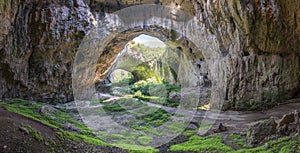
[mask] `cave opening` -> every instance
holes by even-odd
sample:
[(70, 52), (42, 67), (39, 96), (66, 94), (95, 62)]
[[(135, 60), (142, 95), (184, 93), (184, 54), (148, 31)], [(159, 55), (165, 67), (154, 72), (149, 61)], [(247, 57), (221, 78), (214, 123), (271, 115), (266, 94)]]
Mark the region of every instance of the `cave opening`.
[(178, 79), (179, 59), (178, 52), (181, 51), (180, 47), (172, 47), (155, 37), (145, 34), (141, 34), (128, 42), (120, 53), (119, 53), (109, 69), (105, 78), (98, 86), (97, 91), (102, 94), (108, 94), (114, 96), (135, 98), (160, 105), (172, 106), (174, 107), (179, 105), (180, 101), (180, 93), (181, 87)]
[[(187, 32), (173, 27), (183, 25), (181, 24), (175, 24), (168, 26), (138, 24), (134, 23), (116, 33), (104, 33), (110, 29), (104, 26), (96, 29), (83, 42), (80, 47), (80, 52), (77, 53), (76, 65), (73, 75), (73, 81), (74, 93), (76, 100), (76, 104), (85, 124), (90, 127), (95, 131), (96, 135), (107, 141), (115, 144), (122, 141), (123, 137), (119, 139), (114, 137), (116, 135), (123, 135), (125, 130), (127, 135), (124, 139), (132, 141), (134, 145), (141, 143), (136, 139), (131, 139), (133, 135), (139, 134), (139, 137), (147, 137), (153, 140), (160, 140), (165, 141), (180, 134), (188, 125), (199, 105), (206, 106), (210, 103), (210, 98), (213, 97), (210, 90), (212, 86), (209, 65), (203, 52), (210, 52), (197, 44), (200, 40), (190, 36)], [(157, 42), (150, 41), (150, 45), (139, 42), (150, 37)], [(151, 141), (153, 147), (161, 144), (161, 141)]]

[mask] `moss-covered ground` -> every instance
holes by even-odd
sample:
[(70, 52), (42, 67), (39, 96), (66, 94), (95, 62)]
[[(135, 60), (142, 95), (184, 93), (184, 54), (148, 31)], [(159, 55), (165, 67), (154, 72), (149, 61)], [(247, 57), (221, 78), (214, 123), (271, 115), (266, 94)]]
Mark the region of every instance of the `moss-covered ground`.
[[(59, 148), (66, 147), (60, 142), (77, 142), (75, 143), (70, 143), (67, 145), (78, 145), (78, 143), (83, 143), (87, 145), (111, 147), (115, 145), (121, 148), (126, 152), (159, 152), (159, 150), (149, 146), (154, 140), (151, 136), (143, 135), (128, 135), (125, 131), (119, 135), (114, 135), (121, 137), (131, 137), (139, 143), (139, 145), (133, 142), (126, 142), (115, 144), (109, 144), (105, 142), (99, 137), (95, 136), (92, 130), (87, 127), (82, 123), (78, 121), (67, 112), (61, 109), (56, 109), (52, 112), (53, 116), (46, 115), (40, 112), (39, 110), (41, 106), (45, 105), (44, 103), (32, 102), (20, 99), (14, 99), (5, 102), (1, 102), (0, 104), (8, 110), (27, 117), (53, 129), (56, 139), (46, 137), (42, 130), (37, 129), (36, 127), (27, 123), (19, 125), (23, 128), (27, 129), (29, 134), (35, 141), (45, 143), (54, 153), (58, 147)], [(222, 135), (215, 134), (208, 136), (202, 136), (196, 135), (196, 130), (185, 130), (182, 134), (183, 136), (188, 138), (188, 140), (182, 143), (173, 144), (169, 147), (169, 151), (179, 152), (183, 151), (188, 152), (212, 152), (223, 153), (227, 152), (238, 153), (255, 153), (259, 152), (264, 153), (295, 153), (300, 152), (300, 137), (299, 135), (281, 138), (277, 140), (273, 140), (266, 143), (265, 145), (252, 148), (247, 147), (245, 141), (245, 136), (237, 134), (232, 134), (229, 136), (230, 142), (240, 146), (243, 149), (235, 150), (232, 147), (225, 144)], [(114, 112), (125, 111), (125, 110), (119, 108), (120, 104), (133, 103), (130, 105), (125, 105), (130, 109), (135, 110), (135, 114), (146, 113), (149, 115), (142, 115), (139, 121), (135, 124), (137, 129), (159, 133), (161, 131), (155, 131), (155, 129), (151, 128), (159, 125), (169, 119), (168, 114), (164, 110), (152, 110), (138, 101), (133, 102), (132, 99), (127, 99), (117, 105), (115, 103), (106, 108), (106, 111)], [(64, 128), (64, 123), (68, 122), (80, 130), (80, 132), (66, 131)], [(179, 128), (184, 128), (184, 124), (180, 122), (175, 122), (168, 127), (171, 131), (175, 131)], [(209, 128), (211, 124), (203, 124), (201, 128)], [(96, 146), (95, 149), (91, 149), (90, 152), (97, 151)]]

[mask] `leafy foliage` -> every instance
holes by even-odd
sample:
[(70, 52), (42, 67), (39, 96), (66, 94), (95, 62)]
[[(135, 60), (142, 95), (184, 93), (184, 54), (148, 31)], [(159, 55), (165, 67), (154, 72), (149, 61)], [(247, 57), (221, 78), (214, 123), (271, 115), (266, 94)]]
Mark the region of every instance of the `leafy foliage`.
[(143, 44), (135, 44), (131, 46), (131, 50), (133, 51), (142, 53), (146, 60), (148, 61), (152, 60), (150, 61), (158, 60), (163, 54), (166, 50), (166, 47), (162, 48), (161, 47), (151, 48), (148, 47)]
[(171, 119), (170, 115), (163, 109), (154, 107), (150, 107), (146, 108), (150, 110), (147, 110), (151, 112), (151, 109), (148, 108), (152, 108), (156, 110), (155, 112), (144, 115), (138, 116), (135, 117), (138, 119), (138, 123), (135, 125), (134, 126), (135, 129), (143, 129), (151, 127), (157, 127), (163, 124)]

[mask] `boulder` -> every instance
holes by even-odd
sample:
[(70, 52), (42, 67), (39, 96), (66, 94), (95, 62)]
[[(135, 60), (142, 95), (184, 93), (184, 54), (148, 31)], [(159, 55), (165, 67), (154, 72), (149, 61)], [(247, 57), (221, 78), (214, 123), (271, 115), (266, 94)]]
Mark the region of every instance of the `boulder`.
[(65, 123), (64, 126), (64, 130), (72, 132), (75, 132), (79, 134), (81, 133), (81, 130), (70, 123)]
[(190, 123), (187, 128), (187, 129), (191, 130), (195, 130), (199, 128), (199, 124), (196, 122), (190, 122)]
[(276, 134), (276, 127), (277, 125), (274, 119), (272, 118), (261, 122), (259, 122), (252, 126), (247, 132), (247, 144), (250, 146), (256, 145), (258, 144), (266, 138), (274, 134)]
[(281, 126), (289, 124), (294, 122), (295, 121), (295, 117), (294, 112), (289, 112), (291, 113), (286, 114), (280, 119), (278, 123), (278, 127), (282, 127)]
[(25, 134), (29, 135), (29, 132), (27, 128), (23, 127), (19, 127), (19, 130), (22, 132), (27, 133)]
[(277, 127), (277, 133), (281, 135), (285, 135), (285, 136), (289, 135), (289, 129), (288, 125), (282, 125), (284, 126)]
[(227, 131), (227, 127), (222, 124), (224, 123), (219, 123), (219, 125), (217, 129), (213, 129), (214, 134), (215, 133), (218, 133)]
[(175, 92), (171, 92), (169, 95), (169, 101), (172, 102), (180, 102), (181, 98), (181, 93)]
[(38, 110), (39, 113), (43, 114), (55, 119), (56, 118), (54, 114), (53, 116), (53, 111), (54, 113), (57, 109), (52, 106), (48, 105), (46, 105), (39, 107)]

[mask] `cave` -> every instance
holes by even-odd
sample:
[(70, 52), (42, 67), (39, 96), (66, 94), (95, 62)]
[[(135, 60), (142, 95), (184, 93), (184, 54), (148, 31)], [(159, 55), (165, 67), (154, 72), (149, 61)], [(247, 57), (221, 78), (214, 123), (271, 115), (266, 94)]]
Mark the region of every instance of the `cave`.
[[(94, 147), (98, 152), (120, 152), (135, 151), (131, 148), (152, 152), (182, 151), (211, 152), (228, 152), (251, 148), (259, 151), (280, 152), (299, 152), (299, 147), (292, 145), (300, 142), (299, 134), (300, 60), (300, 2), (296, 0), (115, 0), (47, 0), (43, 1), (33, 0), (18, 1), (12, 0), (0, 0), (0, 128), (0, 152), (37, 152), (38, 148), (46, 152), (92, 152)], [(153, 37), (168, 46), (156, 61), (143, 59), (145, 55), (137, 51), (128, 52), (135, 44), (133, 40), (140, 37)], [(209, 140), (219, 145), (211, 146), (191, 145), (198, 143), (211, 144)], [(115, 148), (110, 146), (118, 143)]]

